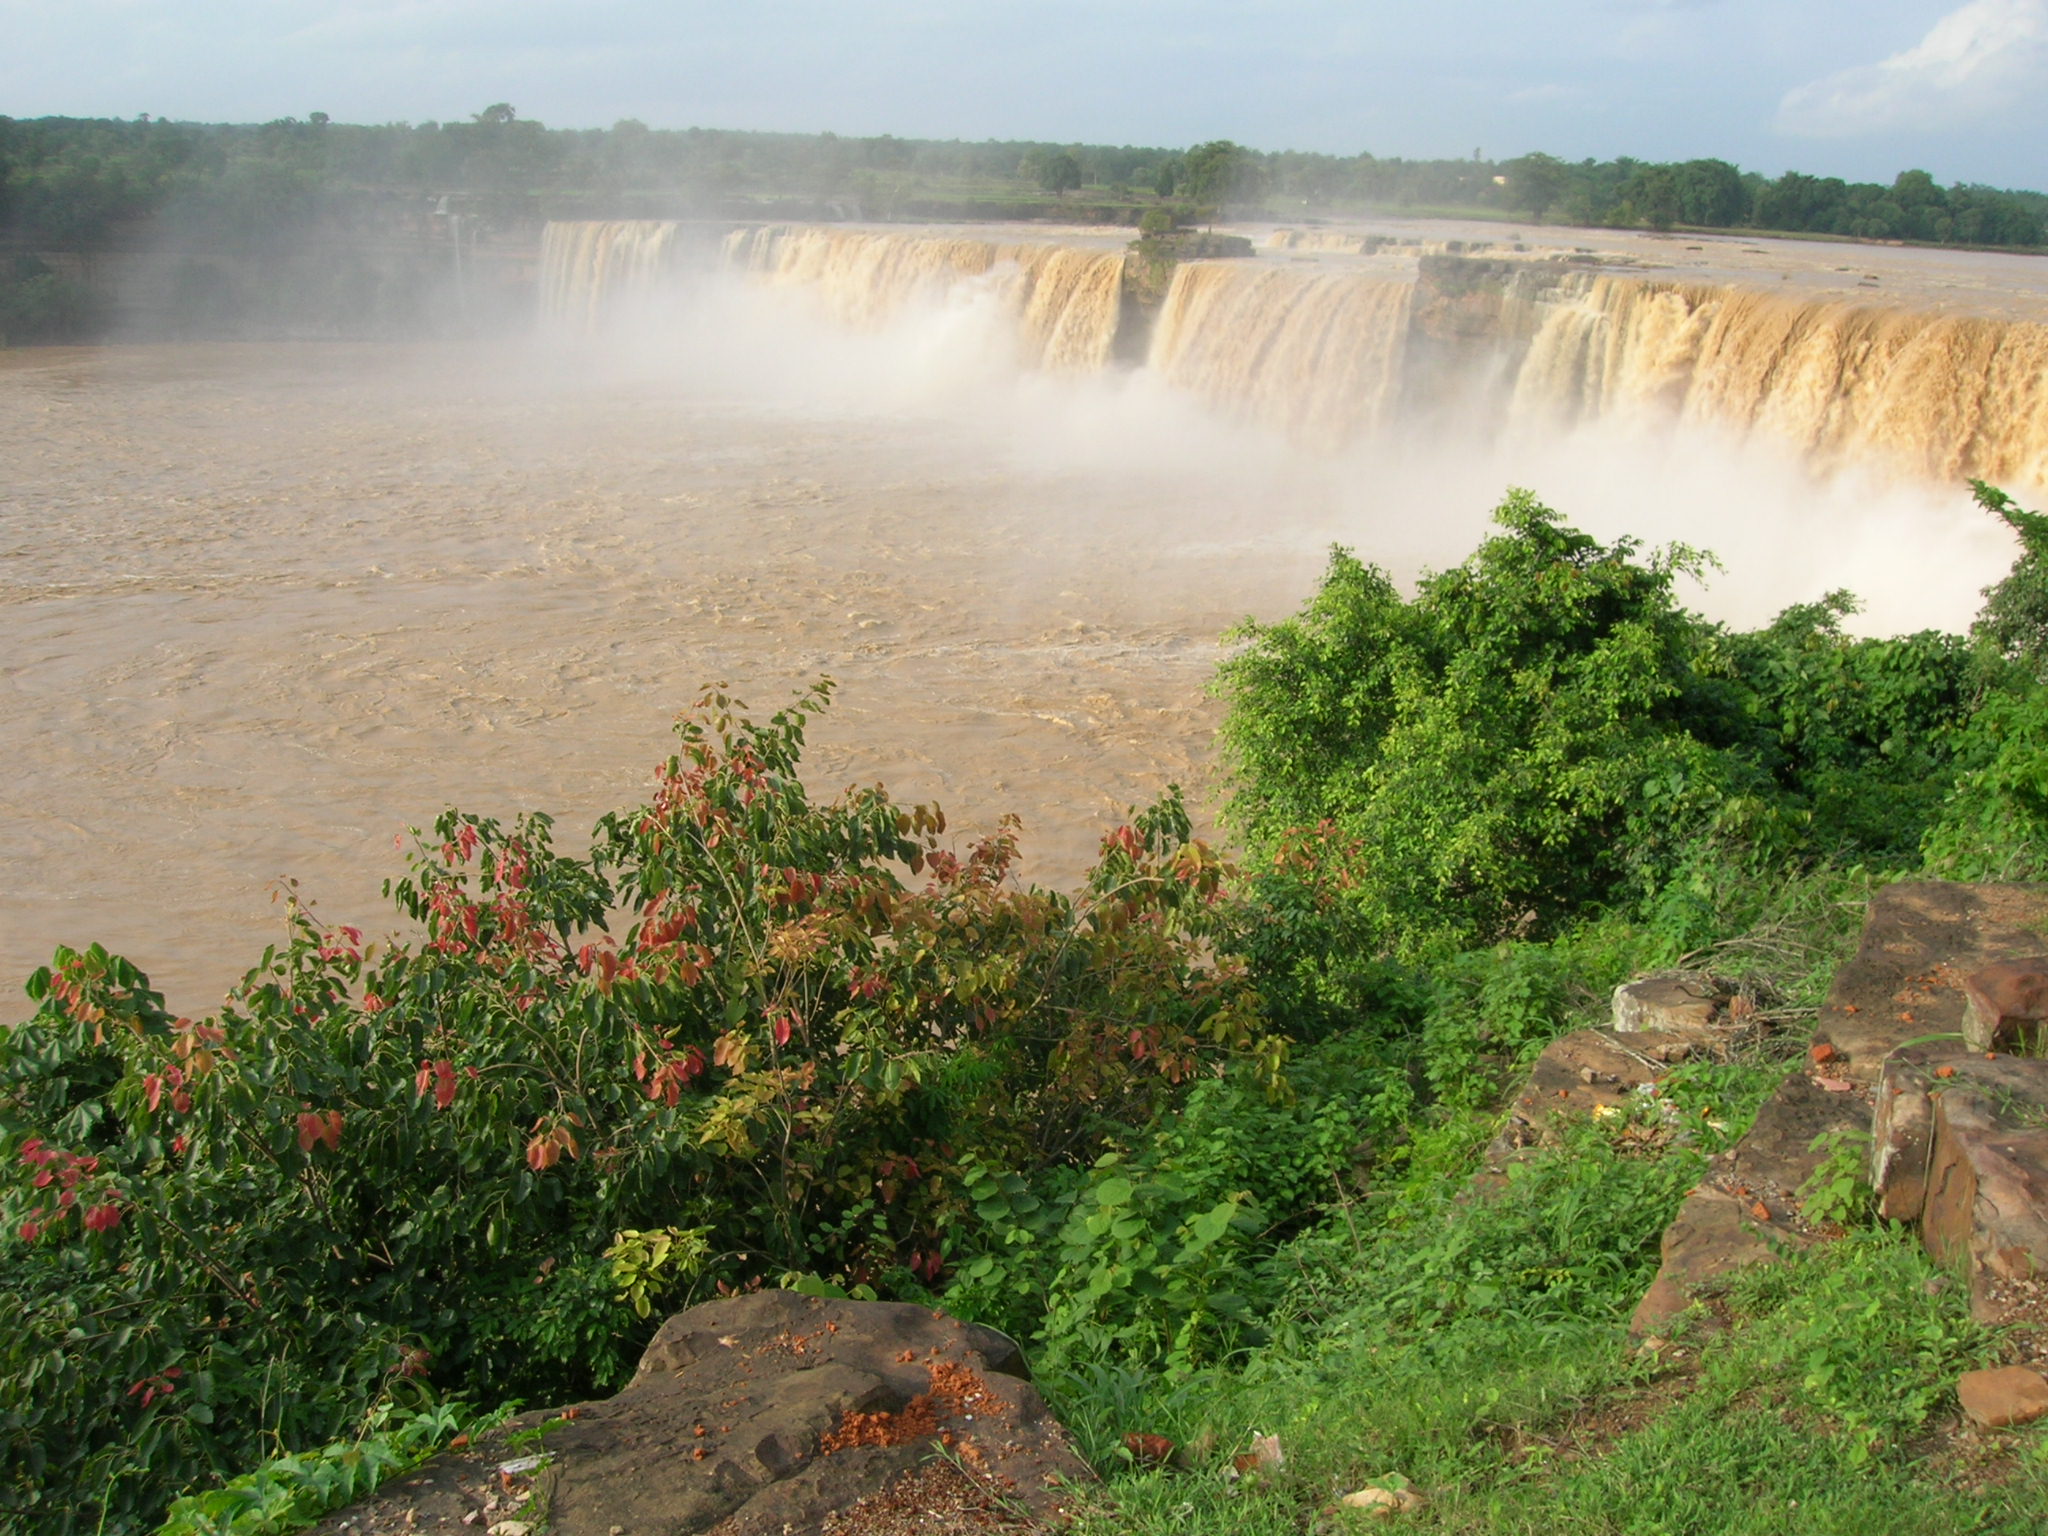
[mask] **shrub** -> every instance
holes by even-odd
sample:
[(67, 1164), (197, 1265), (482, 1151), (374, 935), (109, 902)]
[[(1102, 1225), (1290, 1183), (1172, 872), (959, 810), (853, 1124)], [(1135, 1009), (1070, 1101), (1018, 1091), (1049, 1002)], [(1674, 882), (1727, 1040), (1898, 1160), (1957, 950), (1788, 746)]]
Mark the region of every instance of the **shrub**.
[(1286, 1058), (1237, 966), (1214, 955), (1223, 866), (1190, 832), (1176, 794), (1114, 832), (1079, 898), (1016, 886), (1014, 822), (957, 855), (940, 845), (944, 816), (868, 788), (814, 804), (796, 774), (807, 721), (827, 700), (822, 686), (759, 726), (715, 693), (686, 718), (648, 804), (602, 818), (586, 859), (559, 854), (541, 814), (504, 824), (450, 810), (413, 849), (410, 872), (389, 888), (422, 937), (379, 949), (292, 906), (290, 942), (267, 954), (210, 1020), (171, 1019), (133, 966), (97, 950), (64, 952), (30, 984), (40, 1009), (0, 1043), (0, 1143), (12, 1167), (0, 1283), (23, 1323), (0, 1343), (5, 1518), (52, 1530), (139, 1528), (177, 1491), (248, 1465), (261, 1443), (300, 1448), (333, 1439), (400, 1380), (564, 1396), (614, 1385), (628, 1370), (654, 1305), (791, 1271), (832, 1271), (852, 1283), (938, 1284), (949, 1232), (967, 1210), (957, 1171), (966, 1151), (1027, 1171), (1092, 1161), (1114, 1127), (1140, 1125), (1196, 1077), (1234, 1057), (1277, 1092)]
[(1552, 932), (1580, 907), (1612, 897), (1629, 877), (1631, 860), (1685, 832), (1728, 792), (1735, 768), (1708, 744), (1736, 726), (1728, 703), (1700, 687), (1695, 658), (1712, 634), (1676, 606), (1671, 583), (1699, 559), (1679, 548), (1637, 565), (1630, 540), (1603, 547), (1518, 490), (1494, 513), (1501, 530), (1463, 565), (1423, 579), (1414, 601), (1403, 601), (1385, 574), (1337, 550), (1321, 589), (1298, 618), (1239, 631), (1245, 647), (1222, 667), (1219, 687), (1230, 704), (1222, 735), (1233, 766), (1232, 816), (1257, 851), (1276, 851), (1298, 830), (1328, 823), (1348, 839), (1351, 900), (1379, 945), (1415, 955)]

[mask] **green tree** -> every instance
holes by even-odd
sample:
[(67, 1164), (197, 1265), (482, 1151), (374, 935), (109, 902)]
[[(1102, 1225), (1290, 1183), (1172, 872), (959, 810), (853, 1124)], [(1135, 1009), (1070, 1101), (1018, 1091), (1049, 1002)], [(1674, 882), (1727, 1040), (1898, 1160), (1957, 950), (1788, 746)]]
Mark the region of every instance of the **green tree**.
[(1220, 206), (1254, 198), (1260, 193), (1262, 180), (1257, 159), (1249, 152), (1228, 139), (1201, 143), (1185, 153), (1179, 180), (1179, 191), (1199, 203)]
[(1748, 211), (1749, 195), (1740, 172), (1732, 165), (1716, 159), (1686, 161), (1673, 172), (1679, 222), (1706, 227), (1729, 227), (1740, 223)]
[(1058, 196), (1083, 186), (1083, 172), (1080, 163), (1071, 152), (1061, 151), (1046, 157), (1038, 163), (1036, 179), (1042, 188)]
[(1550, 207), (1559, 200), (1568, 185), (1569, 169), (1563, 162), (1548, 154), (1532, 153), (1507, 162), (1502, 168), (1508, 179), (1507, 189), (1510, 206), (1526, 210), (1533, 219), (1541, 220)]
[(1985, 601), (1972, 629), (1973, 636), (2001, 656), (2021, 663), (2048, 682), (2048, 514), (2022, 509), (2008, 494), (1982, 481), (1972, 481), (1973, 495), (1980, 506), (2003, 522), (2020, 540), (2021, 551), (2008, 575), (1983, 591)]
[(1624, 202), (1637, 222), (1657, 231), (1668, 231), (1681, 217), (1681, 206), (1678, 179), (1669, 166), (1654, 165), (1641, 168), (1624, 187)]

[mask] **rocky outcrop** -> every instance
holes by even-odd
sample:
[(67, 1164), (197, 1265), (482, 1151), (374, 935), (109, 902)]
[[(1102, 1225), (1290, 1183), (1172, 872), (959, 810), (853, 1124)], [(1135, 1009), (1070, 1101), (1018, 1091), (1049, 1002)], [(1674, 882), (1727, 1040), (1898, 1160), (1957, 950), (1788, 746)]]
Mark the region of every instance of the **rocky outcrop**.
[(650, 1342), (631, 1383), (613, 1398), (521, 1420), (486, 1444), (450, 1453), (318, 1527), (337, 1536), (442, 1530), (461, 1536), (508, 1523), (557, 1536), (825, 1536), (871, 1529), (1024, 1530), (1061, 1522), (1077, 1485), (1094, 1480), (1029, 1380), (1021, 1353), (1007, 1336), (919, 1306), (818, 1299), (789, 1292), (766, 1292), (697, 1306), (670, 1319)]
[(1676, 1063), (1719, 1052), (1719, 1046), (1707, 1033), (1682, 1031), (1638, 1031), (1624, 1034), (1611, 1029), (1578, 1030), (1551, 1042), (1538, 1057), (1520, 1094), (1512, 1102), (1505, 1125), (1488, 1148), (1485, 1162), (1490, 1175), (1502, 1175), (1507, 1166), (1552, 1140), (1557, 1126), (1570, 1118), (1626, 1116)]
[(1982, 1321), (1999, 1322), (2048, 1300), (2048, 1060), (1962, 1056), (1937, 1065), (1911, 1064), (1885, 1074), (1891, 1102), (1880, 1106), (1876, 1168), (1882, 1209), (1920, 1223), (1925, 1247), (1937, 1258), (1962, 1268), (1969, 1277), (1972, 1311)]
[(1813, 1232), (1801, 1218), (1797, 1194), (1825, 1155), (1815, 1144), (1832, 1132), (1859, 1132), (1868, 1122), (1871, 1101), (1846, 1081), (1826, 1076), (1827, 1063), (1814, 1064), (1809, 1056), (1807, 1069), (1793, 1071), (1759, 1110), (1750, 1130), (1733, 1148), (1711, 1160), (1703, 1180), (1687, 1195), (1663, 1240), (1660, 1269), (1632, 1317), (1631, 1328), (1637, 1335), (1657, 1332), (1687, 1309), (1700, 1289), (1742, 1267), (1771, 1260), (1812, 1240)]
[(1871, 901), (1857, 953), (1834, 977), (1805, 1061), (1763, 1106), (1749, 1132), (1687, 1199), (1665, 1237), (1663, 1268), (1634, 1316), (1636, 1332), (1655, 1331), (1683, 1311), (1702, 1286), (1744, 1263), (1764, 1262), (1815, 1235), (1797, 1212), (1797, 1191), (1819, 1166), (1829, 1131), (1871, 1136), (1871, 1174), (1881, 1216), (1920, 1223), (1928, 1251), (1968, 1273), (1973, 1312), (1989, 1322), (2048, 1306), (2048, 1063), (1971, 1048), (1968, 1031), (2003, 1045), (2039, 1013), (2048, 988), (2048, 961), (2040, 956), (2048, 889), (1925, 882), (1886, 887)]
[(2037, 1042), (2040, 1023), (2048, 1017), (2048, 956), (2034, 955), (2019, 959), (1997, 962), (1965, 975), (1961, 985), (1965, 1000), (1963, 1031), (1965, 1044), (1973, 1051), (1988, 1051)]

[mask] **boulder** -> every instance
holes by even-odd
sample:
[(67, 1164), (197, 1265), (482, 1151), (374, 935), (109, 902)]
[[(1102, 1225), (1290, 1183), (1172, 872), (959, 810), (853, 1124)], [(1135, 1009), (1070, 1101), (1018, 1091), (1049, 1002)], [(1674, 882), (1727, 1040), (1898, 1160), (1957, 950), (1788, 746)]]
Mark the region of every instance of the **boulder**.
[(630, 1384), (610, 1399), (519, 1420), (489, 1442), (442, 1456), (365, 1502), (326, 1518), (317, 1530), (363, 1536), (434, 1529), (457, 1533), (546, 1515), (548, 1536), (686, 1536), (715, 1529), (722, 1536), (829, 1536), (886, 1518), (902, 1529), (1017, 1531), (1063, 1521), (1076, 1486), (1094, 1479), (1029, 1381), (1020, 1351), (1005, 1335), (915, 1305), (826, 1300), (778, 1290), (707, 1303), (671, 1317), (651, 1341)]
[(1616, 987), (1612, 997), (1611, 1028), (1620, 1033), (1651, 1031), (1700, 1035), (1727, 1021), (1728, 1006), (1734, 995), (1734, 988), (1707, 973), (1696, 971), (1673, 971), (1642, 977)]
[(1957, 1395), (1965, 1413), (1978, 1427), (1993, 1428), (2022, 1425), (2048, 1415), (2048, 1379), (2037, 1370), (2022, 1366), (2007, 1367), (1969, 1372), (1958, 1378)]
[(2044, 1089), (2042, 1063), (2012, 1056), (1983, 1055), (1925, 1046), (1916, 1052), (1895, 1054), (1885, 1062), (1874, 1097), (1871, 1182), (1877, 1194), (1878, 1214), (1888, 1220), (1919, 1221), (1926, 1205), (1928, 1179), (1934, 1144), (1935, 1102), (1942, 1094), (1959, 1091), (1989, 1097), (1995, 1104), (2039, 1103)]
[(2008, 1048), (2039, 1029), (2028, 1030), (2048, 1017), (2048, 956), (2035, 955), (2023, 958), (1999, 961), (1970, 972), (1962, 979), (1961, 987), (1966, 1003), (1962, 1022), (1966, 1045), (1977, 1052)]
[(2048, 1298), (2048, 1061), (2009, 1058), (1977, 1063), (1986, 1070), (1939, 1081), (1932, 1095), (1932, 1131), (1922, 1219), (1922, 1241), (1932, 1256), (1967, 1270), (1973, 1316), (1994, 1324)]

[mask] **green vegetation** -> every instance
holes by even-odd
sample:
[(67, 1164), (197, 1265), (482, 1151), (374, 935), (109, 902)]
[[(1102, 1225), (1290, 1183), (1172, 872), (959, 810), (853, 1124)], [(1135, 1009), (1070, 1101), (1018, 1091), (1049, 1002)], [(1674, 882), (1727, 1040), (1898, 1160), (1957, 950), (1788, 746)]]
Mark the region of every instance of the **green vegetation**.
[[(2025, 546), (1970, 637), (1848, 638), (1841, 593), (1740, 634), (1683, 611), (1672, 583), (1705, 557), (1594, 541), (1521, 492), (1474, 555), (1406, 596), (1344, 552), (1300, 615), (1247, 629), (1220, 678), (1244, 871), (1195, 838), (1177, 791), (1115, 828), (1076, 895), (1019, 886), (1015, 823), (957, 852), (937, 811), (866, 789), (820, 804), (797, 774), (823, 686), (761, 723), (715, 692), (685, 717), (648, 802), (602, 818), (584, 857), (557, 852), (549, 819), (443, 815), (388, 890), (417, 937), (377, 947), (292, 905), (289, 932), (210, 1019), (173, 1019), (133, 966), (99, 950), (63, 951), (29, 983), (37, 1011), (0, 1040), (0, 1292), (17, 1324), (0, 1343), (0, 1531), (142, 1532), (208, 1511), (299, 1519), (440, 1440), (456, 1394), (558, 1401), (619, 1385), (661, 1315), (696, 1298), (767, 1284), (934, 1301), (1028, 1340), (1046, 1388), (1113, 1486), (1102, 1529), (1300, 1530), (1340, 1493), (1396, 1477), (1426, 1491), (1428, 1529), (1633, 1532), (2020, 1530), (2048, 1492), (2048, 1439), (2028, 1430), (1981, 1476), (1936, 1432), (1953, 1372), (2002, 1348), (1899, 1236), (1861, 1227), (1855, 1148), (1836, 1147), (1804, 1197), (1851, 1235), (1717, 1298), (1728, 1329), (1632, 1350), (1623, 1332), (1675, 1203), (1783, 1076), (1782, 1055), (1684, 1065), (1628, 1113), (1579, 1127), (1486, 1192), (1469, 1188), (1503, 1091), (1550, 1038), (1603, 1012), (1607, 989), (1637, 969), (1703, 954), (1783, 1018), (1814, 1004), (1874, 882), (1921, 866), (2040, 868), (2043, 521), (1978, 488)], [(1133, 1431), (1180, 1441), (1185, 1466), (1141, 1471), (1122, 1446)], [(1282, 1436), (1285, 1465), (1225, 1476), (1256, 1430)]]

